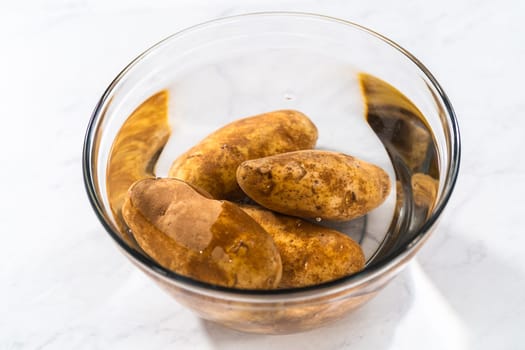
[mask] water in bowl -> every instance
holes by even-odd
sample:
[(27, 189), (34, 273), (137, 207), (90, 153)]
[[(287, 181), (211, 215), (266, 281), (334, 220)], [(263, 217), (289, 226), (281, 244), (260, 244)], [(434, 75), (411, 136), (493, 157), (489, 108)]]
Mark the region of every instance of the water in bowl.
[(370, 265), (388, 256), (410, 239), (417, 228), (424, 222), (432, 208), (437, 191), (438, 168), (434, 138), (420, 111), (399, 91), (384, 81), (367, 74), (343, 61), (316, 53), (306, 54), (295, 50), (278, 49), (264, 51), (252, 56), (227, 57), (222, 61), (215, 58), (212, 63), (199, 62), (179, 70), (171, 70), (172, 78), (165, 77), (170, 91), (169, 118), (172, 134), (157, 162), (156, 176), (167, 176), (169, 167), (175, 158), (213, 131), (236, 119), (280, 109), (295, 109), (304, 113), (317, 125), (319, 133), (317, 148), (337, 151), (352, 155), (382, 167), (389, 174), (392, 184), (391, 193), (383, 204), (365, 216), (345, 223), (319, 222), (347, 234), (360, 243)]

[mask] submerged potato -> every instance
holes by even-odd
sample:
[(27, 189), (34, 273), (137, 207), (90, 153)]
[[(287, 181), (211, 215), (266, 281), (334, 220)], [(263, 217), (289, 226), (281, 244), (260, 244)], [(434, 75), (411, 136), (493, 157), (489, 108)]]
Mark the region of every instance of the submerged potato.
[(206, 197), (184, 182), (176, 179), (144, 179), (135, 183), (130, 189), (122, 210), (123, 217), (140, 247), (159, 264), (175, 272), (201, 281), (224, 286), (247, 289), (274, 289), (280, 281), (282, 269), (279, 253), (268, 233), (249, 216), (233, 203), (214, 200)]
[(280, 153), (313, 148), (317, 139), (317, 130), (314, 124), (303, 114), (297, 111), (289, 110), (282, 110), (263, 114), (235, 121), (219, 129), (208, 136), (175, 160), (170, 169), (169, 176), (183, 180), (210, 193), (215, 199), (238, 199), (244, 196), (236, 181), (236, 169), (243, 161), (267, 156)]
[(267, 210), (253, 206), (241, 205), (241, 208), (266, 230), (272, 237), (280, 253), (283, 269), (281, 281), (279, 285), (280, 288), (291, 288), (309, 286), (325, 282), (358, 272), (364, 268), (365, 259), (361, 247), (349, 237), (335, 230), (311, 223), (298, 218), (277, 214)]
[(243, 162), (237, 170), (237, 181), (244, 192), (256, 202), (265, 207), (284, 214), (306, 218), (326, 219), (340, 221), (353, 219), (363, 215), (380, 205), (386, 198), (390, 190), (390, 179), (384, 170), (374, 165), (345, 154), (326, 151), (308, 150), (287, 153)]

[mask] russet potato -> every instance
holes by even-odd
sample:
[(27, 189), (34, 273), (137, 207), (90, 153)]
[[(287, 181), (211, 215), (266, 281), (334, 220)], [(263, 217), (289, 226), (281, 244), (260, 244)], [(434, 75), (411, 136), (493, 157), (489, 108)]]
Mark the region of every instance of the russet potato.
[(217, 130), (205, 138), (175, 160), (169, 171), (169, 176), (183, 180), (210, 193), (215, 199), (240, 199), (243, 195), (236, 181), (236, 169), (243, 161), (291, 151), (314, 148), (317, 138), (317, 128), (305, 115), (297, 111), (289, 110), (280, 110), (237, 120)]
[(365, 260), (364, 254), (359, 244), (347, 236), (335, 230), (328, 228), (297, 218), (278, 214), (256, 206), (246, 205), (240, 205), (241, 209), (249, 215), (271, 235), (280, 254), (283, 268), (282, 276), (279, 288), (293, 288), (314, 285), (332, 280), (358, 272), (364, 268)]
[(277, 287), (280, 281), (282, 270), (280, 255), (269, 234), (247, 214), (232, 202), (213, 200), (179, 179), (145, 179), (137, 182), (131, 186), (122, 210), (123, 217), (140, 247), (157, 262), (164, 267), (182, 275), (213, 284), (244, 289), (271, 289)]
[(241, 164), (237, 171), (237, 181), (244, 192), (257, 203), (267, 208), (283, 214), (318, 220), (323, 219), (339, 221), (350, 220), (364, 215), (381, 204), (386, 198), (390, 191), (390, 180), (385, 171), (379, 167), (351, 156), (335, 152), (315, 150), (305, 150), (292, 152), (246, 161)]

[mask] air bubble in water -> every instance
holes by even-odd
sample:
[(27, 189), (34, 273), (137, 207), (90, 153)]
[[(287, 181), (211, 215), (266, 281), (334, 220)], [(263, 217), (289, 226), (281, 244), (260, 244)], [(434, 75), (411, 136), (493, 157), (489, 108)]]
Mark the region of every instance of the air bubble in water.
[(296, 99), (296, 97), (294, 93), (290, 91), (286, 91), (284, 94), (284, 100), (288, 101), (292, 101)]

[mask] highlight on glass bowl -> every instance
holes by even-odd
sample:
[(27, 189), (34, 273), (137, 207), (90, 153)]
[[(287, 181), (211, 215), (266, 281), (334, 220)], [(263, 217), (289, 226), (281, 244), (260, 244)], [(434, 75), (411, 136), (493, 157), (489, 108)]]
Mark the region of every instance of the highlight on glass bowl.
[(241, 331), (261, 333), (291, 333), (318, 327), (341, 318), (373, 297), (407, 264), (430, 235), (451, 194), (458, 173), (460, 153), (459, 133), (455, 115), (446, 95), (429, 71), (412, 55), (387, 38), (353, 23), (318, 15), (294, 13), (260, 13), (225, 18), (201, 24), (168, 37), (139, 56), (118, 75), (101, 98), (89, 123), (84, 146), (84, 179), (89, 198), (103, 226), (125, 255), (139, 268), (180, 303), (207, 319)]

